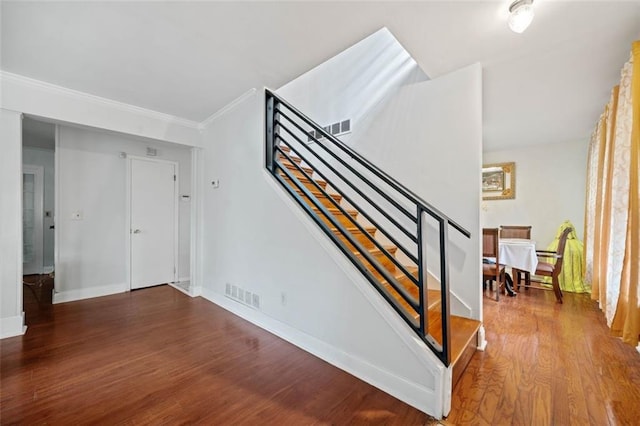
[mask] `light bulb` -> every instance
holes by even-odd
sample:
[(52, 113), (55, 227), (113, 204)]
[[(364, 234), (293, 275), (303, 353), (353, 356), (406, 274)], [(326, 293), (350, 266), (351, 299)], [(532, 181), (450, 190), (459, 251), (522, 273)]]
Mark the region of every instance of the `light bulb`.
[(511, 5), (510, 10), (510, 14), (508, 20), (508, 24), (511, 30), (517, 33), (522, 33), (531, 23), (533, 19), (534, 15), (533, 7), (531, 3), (525, 3), (522, 1), (516, 1)]

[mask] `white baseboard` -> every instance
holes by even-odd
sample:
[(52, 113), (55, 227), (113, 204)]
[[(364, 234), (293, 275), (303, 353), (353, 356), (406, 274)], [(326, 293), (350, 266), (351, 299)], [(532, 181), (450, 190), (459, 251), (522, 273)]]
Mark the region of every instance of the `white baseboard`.
[(125, 292), (129, 290), (127, 283), (119, 283), (121, 284), (116, 284), (79, 289), (59, 292), (54, 291), (53, 296), (53, 304), (63, 303), (68, 302), (104, 296)]
[(43, 269), (43, 274), (49, 274), (53, 272), (54, 270), (54, 266), (44, 266)]
[(487, 344), (487, 342), (485, 336), (485, 330), (484, 325), (480, 325), (477, 335), (477, 350), (481, 351), (485, 351)]
[(198, 287), (192, 287), (191, 289), (191, 293), (193, 297), (197, 297), (202, 296), (203, 292), (203, 288), (200, 286), (196, 286)]
[(395, 375), (351, 354), (347, 353), (331, 345), (266, 315), (252, 308), (245, 306), (207, 288), (202, 288), (202, 297), (265, 330), (308, 352), (378, 388), (421, 411), (437, 417), (441, 417), (440, 397), (433, 390)]
[(20, 313), (22, 314), (12, 317), (0, 318), (0, 339), (12, 337), (22, 335), (26, 332), (27, 328), (24, 324), (24, 313)]
[(198, 294), (193, 294), (193, 291), (191, 287), (186, 288), (181, 286), (179, 281), (178, 283), (169, 283), (170, 286), (183, 293), (191, 297), (196, 297), (200, 295)]
[(178, 278), (178, 282), (183, 283), (181, 282), (186, 282), (191, 280), (189, 276), (185, 277), (182, 277)]
[(443, 387), (443, 396), (442, 394), (443, 402), (443, 416), (448, 416), (450, 412), (451, 408), (452, 390), (453, 369), (453, 365), (450, 365), (445, 371), (443, 379), (444, 386)]
[(168, 285), (181, 292), (189, 296), (193, 296), (187, 290), (176, 283), (168, 283)]

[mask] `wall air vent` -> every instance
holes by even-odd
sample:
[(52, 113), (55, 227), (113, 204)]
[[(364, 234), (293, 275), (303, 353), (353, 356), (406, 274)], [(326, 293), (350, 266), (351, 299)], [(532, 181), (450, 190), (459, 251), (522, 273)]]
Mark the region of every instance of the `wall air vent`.
[[(342, 121), (331, 124), (323, 127), (324, 131), (334, 136), (340, 136), (351, 132), (351, 119), (347, 119)], [(323, 138), (322, 133), (313, 129), (308, 131), (308, 142), (313, 142), (314, 140), (318, 140)]]
[(260, 296), (256, 294), (232, 284), (226, 282), (225, 287), (225, 296), (244, 305), (251, 307), (255, 309), (260, 309)]

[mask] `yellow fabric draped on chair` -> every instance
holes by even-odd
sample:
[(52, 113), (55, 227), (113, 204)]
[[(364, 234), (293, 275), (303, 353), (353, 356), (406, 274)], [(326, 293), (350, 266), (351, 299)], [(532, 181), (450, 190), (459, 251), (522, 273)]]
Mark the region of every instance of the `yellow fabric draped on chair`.
[(610, 102), (606, 107), (592, 136), (589, 151), (585, 216), (585, 245), (584, 266), (585, 282), (592, 284), (592, 299), (597, 300), (614, 335), (621, 336), (625, 342), (634, 346), (638, 344), (640, 332), (640, 151), (640, 41), (635, 41), (632, 46), (631, 59), (623, 66), (620, 85), (613, 89)]
[[(563, 259), (562, 269), (558, 278), (561, 290), (564, 291), (578, 293), (587, 293), (591, 292), (591, 287), (583, 280), (583, 243), (577, 237), (575, 228), (571, 222), (567, 220), (559, 227), (556, 237), (552, 243), (547, 246), (546, 250), (551, 251), (556, 251), (562, 234), (566, 228), (572, 229), (567, 238)], [(545, 277), (543, 283), (551, 285), (551, 278)], [(544, 258), (545, 262), (555, 263), (555, 259), (548, 258)]]

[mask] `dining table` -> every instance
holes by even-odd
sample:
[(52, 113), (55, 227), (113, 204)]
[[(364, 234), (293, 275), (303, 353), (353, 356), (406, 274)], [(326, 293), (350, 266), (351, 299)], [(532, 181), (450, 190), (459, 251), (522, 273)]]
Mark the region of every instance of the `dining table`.
[(535, 241), (528, 239), (506, 238), (499, 238), (499, 258), (501, 264), (523, 271), (534, 273), (538, 264), (538, 258), (536, 252), (536, 245)]

